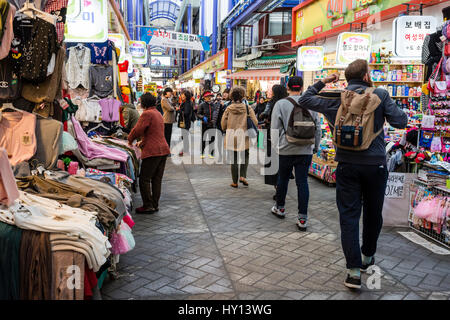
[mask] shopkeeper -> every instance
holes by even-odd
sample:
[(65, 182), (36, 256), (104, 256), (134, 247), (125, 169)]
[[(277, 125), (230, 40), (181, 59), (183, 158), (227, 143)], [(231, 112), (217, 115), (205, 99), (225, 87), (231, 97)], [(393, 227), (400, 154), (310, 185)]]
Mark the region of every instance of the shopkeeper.
[(141, 98), (141, 105), (144, 111), (128, 138), (128, 142), (131, 146), (136, 139), (141, 139), (139, 146), (142, 151), (142, 161), (140, 175), (139, 179), (140, 191), (143, 203), (142, 207), (136, 209), (136, 213), (141, 214), (150, 214), (159, 211), (159, 201), (161, 193), (161, 188), (165, 167), (167, 157), (170, 153), (170, 149), (164, 134), (164, 119), (156, 108), (156, 97), (149, 93), (145, 93)]

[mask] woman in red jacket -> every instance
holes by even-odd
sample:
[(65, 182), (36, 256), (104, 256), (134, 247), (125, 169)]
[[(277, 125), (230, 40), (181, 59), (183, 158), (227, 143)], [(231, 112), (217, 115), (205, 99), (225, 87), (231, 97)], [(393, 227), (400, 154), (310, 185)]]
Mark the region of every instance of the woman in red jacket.
[(165, 167), (167, 157), (170, 153), (170, 148), (166, 141), (164, 134), (164, 121), (162, 116), (156, 108), (156, 97), (149, 93), (145, 93), (141, 98), (141, 105), (144, 110), (136, 125), (129, 135), (128, 142), (131, 146), (135, 140), (140, 139), (139, 146), (142, 151), (142, 161), (139, 180), (140, 191), (143, 202), (143, 206), (136, 209), (136, 213), (141, 214), (150, 214), (159, 211), (159, 201), (161, 193), (161, 188)]

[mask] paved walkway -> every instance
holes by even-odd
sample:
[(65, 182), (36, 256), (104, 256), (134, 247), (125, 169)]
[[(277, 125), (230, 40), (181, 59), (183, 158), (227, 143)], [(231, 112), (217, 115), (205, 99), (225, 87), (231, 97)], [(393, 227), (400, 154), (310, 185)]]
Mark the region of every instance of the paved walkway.
[[(105, 282), (102, 294), (104, 299), (344, 299), (450, 299), (450, 256), (438, 255), (406, 239), (397, 233), (408, 229), (384, 228), (380, 238), (376, 260), (382, 271), (381, 289), (369, 290), (365, 284), (360, 291), (352, 292), (342, 285), (345, 277), (345, 262), (340, 244), (338, 214), (335, 202), (335, 190), (310, 177), (311, 198), (310, 203), (310, 226), (307, 232), (299, 232), (295, 224), (296, 188), (291, 182), (287, 204), (288, 213), (285, 220), (278, 219), (270, 213), (274, 191), (272, 187), (265, 185), (257, 167), (249, 167), (250, 188), (230, 189), (230, 168), (225, 165), (174, 165), (169, 161), (166, 171), (159, 213), (150, 216), (134, 215), (136, 225), (133, 230), (137, 248), (122, 257), (119, 266), (120, 276), (118, 280)], [(363, 285), (369, 276), (363, 274)], [(139, 195), (135, 204), (140, 205)]]

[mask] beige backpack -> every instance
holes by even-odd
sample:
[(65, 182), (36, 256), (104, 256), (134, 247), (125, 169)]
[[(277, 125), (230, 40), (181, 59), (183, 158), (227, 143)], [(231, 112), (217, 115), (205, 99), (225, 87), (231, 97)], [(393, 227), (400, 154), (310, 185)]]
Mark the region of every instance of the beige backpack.
[(341, 104), (337, 113), (333, 139), (336, 146), (341, 149), (357, 151), (363, 151), (368, 149), (374, 140), (383, 130), (383, 128), (376, 132), (374, 130), (375, 111), (379, 106), (381, 102), (380, 98), (374, 93), (375, 88), (368, 88), (360, 94), (350, 90), (345, 90), (341, 95)]

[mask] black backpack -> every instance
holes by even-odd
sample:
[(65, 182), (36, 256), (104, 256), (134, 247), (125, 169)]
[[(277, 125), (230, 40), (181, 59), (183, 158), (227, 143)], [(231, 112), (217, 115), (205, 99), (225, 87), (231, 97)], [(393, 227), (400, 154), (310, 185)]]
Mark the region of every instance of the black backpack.
[(294, 107), (291, 113), (288, 123), (288, 127), (286, 131), (286, 138), (289, 143), (302, 146), (303, 145), (310, 145), (315, 143), (316, 126), (316, 122), (309, 111), (304, 108), (302, 108), (292, 97), (285, 98), (294, 105)]

